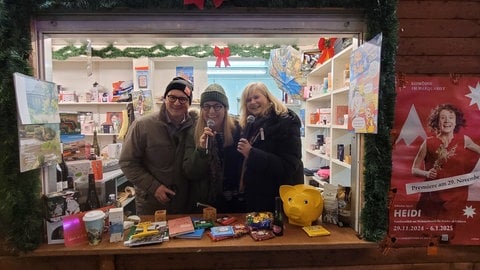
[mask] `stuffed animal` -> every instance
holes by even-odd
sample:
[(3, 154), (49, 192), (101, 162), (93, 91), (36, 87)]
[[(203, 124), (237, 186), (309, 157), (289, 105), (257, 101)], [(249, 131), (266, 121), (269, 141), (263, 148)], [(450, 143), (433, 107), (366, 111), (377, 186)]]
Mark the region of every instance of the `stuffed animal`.
[(312, 225), (312, 222), (318, 219), (322, 213), (323, 207), (323, 199), (319, 190), (318, 190), (312, 186), (303, 184), (299, 184), (294, 186), (288, 185), (284, 185), (280, 186), (279, 192), (283, 203), (283, 207), (285, 214), (288, 218), (289, 223), (298, 226), (308, 226)]

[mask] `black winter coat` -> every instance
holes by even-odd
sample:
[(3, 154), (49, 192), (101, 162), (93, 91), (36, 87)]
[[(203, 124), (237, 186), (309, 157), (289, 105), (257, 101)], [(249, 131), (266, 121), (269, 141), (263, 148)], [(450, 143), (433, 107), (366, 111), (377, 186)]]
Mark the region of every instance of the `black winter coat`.
[(247, 206), (247, 211), (274, 211), (275, 205), (275, 197), (279, 195), (279, 187), (284, 184), (291, 185), (302, 184), (304, 180), (303, 171), (301, 138), (300, 135), (301, 122), (299, 118), (293, 111), (289, 110), (288, 114), (282, 115), (277, 115), (273, 112), (265, 118), (256, 120), (248, 137), (253, 146), (246, 161), (246, 167), (244, 175), (245, 192), (244, 194)]

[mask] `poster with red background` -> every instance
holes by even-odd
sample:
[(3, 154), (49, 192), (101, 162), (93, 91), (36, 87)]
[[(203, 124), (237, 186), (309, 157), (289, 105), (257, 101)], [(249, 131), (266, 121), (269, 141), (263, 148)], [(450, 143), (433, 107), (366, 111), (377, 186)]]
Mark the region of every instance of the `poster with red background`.
[(389, 237), (395, 238), (395, 245), (416, 246), (427, 246), (430, 242), (461, 245), (480, 245), (480, 239), (480, 81), (479, 77), (441, 77), (419, 76), (398, 76), (396, 98), (392, 160), (391, 196), (389, 206)]

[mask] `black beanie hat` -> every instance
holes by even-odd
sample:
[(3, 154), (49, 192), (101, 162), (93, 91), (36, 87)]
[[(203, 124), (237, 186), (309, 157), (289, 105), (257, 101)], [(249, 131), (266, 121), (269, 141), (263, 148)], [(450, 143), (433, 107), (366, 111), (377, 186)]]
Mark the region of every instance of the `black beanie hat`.
[(189, 99), (189, 103), (191, 106), (192, 100), (193, 84), (189, 81), (182, 77), (176, 77), (172, 79), (172, 80), (167, 86), (164, 95), (164, 100), (167, 96), (169, 91), (174, 90), (178, 90), (183, 91), (188, 98)]
[(214, 83), (215, 84), (210, 84), (204, 91), (201, 95), (200, 104), (201, 107), (204, 103), (208, 101), (214, 101), (218, 102), (222, 104), (227, 108), (229, 107), (228, 100), (228, 99), (222, 86), (218, 84)]

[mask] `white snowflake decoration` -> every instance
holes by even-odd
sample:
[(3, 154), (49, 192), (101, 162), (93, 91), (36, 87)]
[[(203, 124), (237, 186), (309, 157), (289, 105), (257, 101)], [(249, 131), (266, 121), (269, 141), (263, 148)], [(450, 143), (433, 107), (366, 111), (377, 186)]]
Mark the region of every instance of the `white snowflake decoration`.
[(471, 92), (470, 94), (464, 95), (470, 98), (471, 100), (469, 105), (473, 105), (476, 104), (478, 109), (480, 110), (480, 82), (477, 82), (477, 84), (475, 88), (470, 86), (468, 86)]
[(476, 214), (475, 210), (477, 210), (471, 206), (466, 206), (465, 209), (463, 209), (464, 214), (462, 215), (464, 215), (468, 218), (474, 218), (472, 217)]

